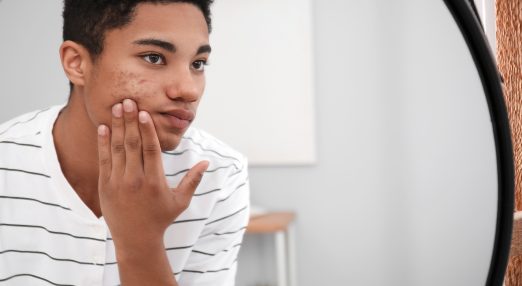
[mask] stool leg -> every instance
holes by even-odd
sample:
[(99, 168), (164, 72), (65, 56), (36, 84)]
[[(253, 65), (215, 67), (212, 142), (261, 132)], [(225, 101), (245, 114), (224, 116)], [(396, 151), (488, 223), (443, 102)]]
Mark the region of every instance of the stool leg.
[(295, 228), (294, 224), (291, 223), (288, 227), (287, 231), (287, 235), (288, 257), (289, 279), (289, 286), (297, 286), (296, 271), (296, 259), (295, 255), (296, 255), (295, 249), (296, 251), (295, 244)]
[(285, 232), (281, 231), (275, 233), (275, 237), (276, 259), (278, 283), (278, 286), (287, 286), (287, 269), (286, 254), (287, 252), (285, 242), (286, 244), (286, 237)]

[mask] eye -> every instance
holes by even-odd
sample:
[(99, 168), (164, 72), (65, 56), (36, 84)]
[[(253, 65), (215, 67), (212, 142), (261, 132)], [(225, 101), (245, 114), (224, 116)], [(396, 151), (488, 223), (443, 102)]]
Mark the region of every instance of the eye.
[(142, 58), (146, 61), (152, 64), (157, 65), (164, 65), (165, 63), (164, 57), (158, 54), (145, 54), (147, 55), (142, 55)]
[(204, 71), (206, 64), (207, 66), (207, 61), (205, 60), (197, 60), (192, 63), (192, 68), (193, 68), (197, 71)]

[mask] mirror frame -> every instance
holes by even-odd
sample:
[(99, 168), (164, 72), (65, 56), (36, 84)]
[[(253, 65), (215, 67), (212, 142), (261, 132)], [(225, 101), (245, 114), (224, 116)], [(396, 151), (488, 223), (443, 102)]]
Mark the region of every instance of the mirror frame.
[(509, 258), (514, 210), (514, 162), (512, 141), (509, 121), (501, 84), (501, 77), (490, 49), (474, 4), (467, 0), (443, 0), (457, 24), (466, 42), (478, 71), (486, 97), (493, 129), (497, 159), (498, 194), (496, 226), (494, 244), (486, 285), (503, 285), (504, 277)]

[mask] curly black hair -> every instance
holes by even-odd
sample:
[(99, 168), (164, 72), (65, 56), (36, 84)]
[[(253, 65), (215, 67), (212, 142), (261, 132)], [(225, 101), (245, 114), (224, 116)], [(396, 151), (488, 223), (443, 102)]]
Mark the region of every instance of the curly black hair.
[(104, 36), (106, 31), (122, 27), (131, 22), (133, 17), (136, 6), (141, 3), (156, 3), (161, 4), (176, 3), (189, 3), (194, 5), (201, 10), (205, 18), (210, 33), (211, 29), (210, 6), (214, 0), (119, 0), (64, 0), (63, 21), (63, 41), (70, 40), (78, 43), (85, 47), (90, 53), (93, 59), (100, 55), (103, 49)]

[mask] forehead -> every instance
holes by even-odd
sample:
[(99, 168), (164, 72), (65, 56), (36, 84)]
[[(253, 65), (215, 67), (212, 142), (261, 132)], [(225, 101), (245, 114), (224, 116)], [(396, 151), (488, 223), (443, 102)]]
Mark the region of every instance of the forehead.
[(118, 41), (131, 42), (136, 39), (143, 38), (159, 38), (170, 41), (179, 45), (186, 43), (193, 43), (197, 45), (208, 43), (208, 28), (203, 14), (199, 8), (192, 4), (188, 3), (170, 3), (166, 4), (142, 3), (137, 5), (131, 22), (123, 27), (119, 29), (112, 30), (107, 32), (106, 37)]

